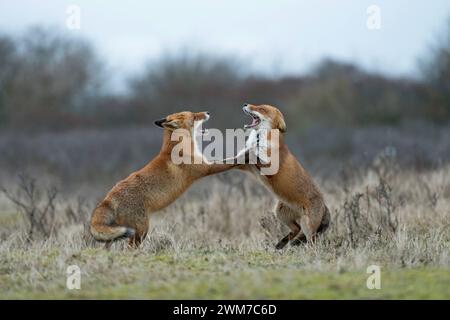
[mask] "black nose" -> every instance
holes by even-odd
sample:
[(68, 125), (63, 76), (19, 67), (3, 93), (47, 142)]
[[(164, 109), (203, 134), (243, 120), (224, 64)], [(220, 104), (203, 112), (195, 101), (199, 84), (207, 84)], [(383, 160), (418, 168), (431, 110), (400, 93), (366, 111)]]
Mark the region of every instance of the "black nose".
[(154, 121), (154, 124), (159, 127), (163, 128), (162, 124), (167, 121), (166, 120), (165, 118), (163, 119), (162, 119)]
[(244, 105), (243, 103), (243, 107), (247, 107), (248, 105), (246, 102)]
[(205, 112), (207, 113), (205, 114), (210, 115), (210, 112), (208, 111)]

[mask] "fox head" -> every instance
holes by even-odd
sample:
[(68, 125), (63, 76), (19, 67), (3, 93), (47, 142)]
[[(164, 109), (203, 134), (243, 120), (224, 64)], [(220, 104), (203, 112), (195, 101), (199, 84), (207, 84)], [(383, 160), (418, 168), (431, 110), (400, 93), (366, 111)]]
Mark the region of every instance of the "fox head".
[(277, 129), (281, 132), (286, 132), (286, 126), (283, 115), (277, 108), (269, 105), (258, 105), (244, 104), (243, 108), (243, 112), (251, 116), (253, 120), (251, 124), (244, 125), (246, 130), (251, 128), (256, 130), (264, 128), (267, 129)]
[(159, 127), (172, 131), (179, 129), (184, 129), (190, 132), (194, 129), (200, 128), (202, 124), (208, 120), (210, 116), (209, 112), (199, 112), (195, 113), (193, 112), (186, 111), (182, 112), (171, 114), (164, 118), (153, 122)]

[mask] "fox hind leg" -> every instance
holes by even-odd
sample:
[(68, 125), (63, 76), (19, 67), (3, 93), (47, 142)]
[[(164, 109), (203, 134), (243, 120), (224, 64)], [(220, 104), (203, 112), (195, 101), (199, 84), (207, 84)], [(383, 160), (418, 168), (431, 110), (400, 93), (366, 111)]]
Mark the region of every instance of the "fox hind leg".
[(317, 236), (318, 230), (320, 226), (321, 222), (321, 216), (319, 220), (318, 217), (313, 217), (311, 214), (311, 210), (307, 209), (305, 210), (305, 215), (302, 216), (300, 220), (300, 225), (306, 237), (307, 241), (307, 242), (314, 243)]
[(96, 208), (93, 214), (90, 227), (90, 231), (92, 235), (97, 241), (106, 242), (105, 248), (109, 248), (111, 246), (111, 242), (121, 239), (131, 237), (135, 234), (135, 230), (124, 225), (119, 224), (115, 221), (113, 213), (110, 207), (109, 203), (103, 203)]
[(134, 248), (138, 248), (142, 242), (145, 238), (147, 234), (147, 232), (143, 233), (137, 233), (132, 237), (130, 237), (128, 243), (129, 247)]
[(107, 251), (108, 250), (110, 249), (113, 242), (114, 241), (108, 240), (110, 241), (106, 241), (104, 247)]
[(296, 238), (298, 234), (301, 234), (301, 229), (299, 225), (294, 221), (291, 221), (288, 226), (292, 230), (276, 244), (275, 248), (277, 249), (281, 249), (285, 247), (289, 242)]
[(313, 201), (311, 207), (305, 209), (305, 214), (301, 217), (300, 221), (300, 225), (306, 236), (308, 242), (314, 242), (317, 237), (319, 233), (323, 233), (328, 227), (331, 219), (329, 210), (322, 201)]
[(275, 248), (279, 250), (284, 248), (287, 244), (289, 241), (290, 234), (289, 234), (284, 237), (276, 244)]
[(136, 230), (135, 234), (131, 237), (129, 239), (128, 246), (132, 248), (138, 248), (147, 235), (149, 227), (149, 223), (148, 219), (144, 219), (146, 220), (144, 221), (138, 225), (135, 226), (135, 230)]
[[(293, 246), (298, 246), (306, 243), (307, 241), (307, 239), (305, 234), (301, 229), (300, 232), (290, 241), (290, 245)], [(299, 227), (300, 229), (302, 228), (300, 227)]]
[(304, 235), (299, 224), (294, 220), (298, 215), (297, 213), (281, 201), (278, 201), (275, 210), (276, 215), (284, 224), (290, 228), (289, 234), (284, 237), (279, 241), (275, 247), (277, 249), (281, 249), (285, 247), (289, 242), (295, 239), (303, 239)]

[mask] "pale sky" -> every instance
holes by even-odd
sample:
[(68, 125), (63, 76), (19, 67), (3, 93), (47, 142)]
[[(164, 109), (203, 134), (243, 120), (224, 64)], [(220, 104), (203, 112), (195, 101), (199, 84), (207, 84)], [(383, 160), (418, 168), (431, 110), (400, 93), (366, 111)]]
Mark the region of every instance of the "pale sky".
[[(271, 0), (168, 0), (161, 1), (53, 0), (0, 0), (0, 32), (13, 34), (21, 32), (31, 25), (40, 24), (60, 29), (64, 32), (85, 38), (91, 41), (104, 61), (119, 78), (140, 70), (149, 60), (182, 48), (188, 51), (236, 56), (247, 61), (251, 70), (277, 75), (303, 73), (310, 69), (314, 63), (325, 57), (355, 62), (369, 69), (383, 72), (393, 75), (410, 75), (415, 73), (417, 58), (426, 52), (426, 48), (445, 25), (445, 21), (450, 15), (450, 0), (417, 1), (395, 0), (374, 1), (358, 0), (329, 1)], [(81, 9), (81, 30), (66, 29), (67, 10), (68, 5), (78, 5)], [(365, 10), (372, 4), (378, 5), (381, 10), (381, 30), (369, 30), (366, 25), (368, 15)]]

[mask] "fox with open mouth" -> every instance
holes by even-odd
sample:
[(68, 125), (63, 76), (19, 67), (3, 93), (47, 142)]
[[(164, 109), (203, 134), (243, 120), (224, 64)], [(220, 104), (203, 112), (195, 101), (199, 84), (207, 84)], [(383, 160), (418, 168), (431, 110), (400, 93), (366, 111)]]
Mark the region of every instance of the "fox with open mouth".
[[(155, 121), (156, 125), (164, 129), (162, 146), (158, 155), (143, 168), (133, 173), (123, 180), (117, 183), (95, 209), (93, 213), (90, 228), (91, 233), (95, 239), (106, 243), (104, 247), (109, 248), (113, 241), (128, 237), (130, 247), (138, 247), (146, 236), (149, 228), (149, 215), (167, 206), (174, 201), (197, 180), (203, 177), (230, 169), (235, 165), (231, 164), (211, 163), (206, 161), (198, 150), (195, 137), (205, 132), (201, 129), (201, 124), (209, 119), (209, 112), (199, 112), (195, 113), (186, 111), (170, 115), (160, 120)], [(183, 157), (188, 159), (187, 163), (175, 163), (172, 158), (172, 152), (179, 143), (180, 139), (190, 147), (183, 150)], [(173, 135), (177, 135), (178, 139), (173, 139)]]
[[(271, 191), (277, 196), (278, 200), (275, 207), (275, 214), (282, 222), (290, 228), (290, 233), (278, 242), (275, 248), (280, 249), (290, 242), (293, 246), (306, 241), (310, 242), (314, 240), (317, 234), (327, 229), (330, 221), (330, 213), (324, 202), (322, 194), (310, 176), (290, 151), (284, 141), (284, 134), (286, 130), (286, 125), (282, 113), (275, 107), (268, 105), (257, 105), (245, 104), (243, 108), (244, 113), (252, 117), (252, 122), (243, 128), (251, 131), (244, 150), (237, 157), (245, 155), (247, 161), (249, 155), (256, 152), (258, 159), (257, 163), (240, 165), (237, 168), (251, 172), (259, 180)], [(275, 174), (260, 174), (262, 170), (274, 160), (268, 157), (261, 156), (261, 154), (274, 154), (275, 148), (278, 153), (279, 168)], [(270, 133), (273, 129), (278, 130), (277, 136)], [(264, 153), (259, 152), (263, 143)], [(264, 132), (267, 135), (263, 138)]]

